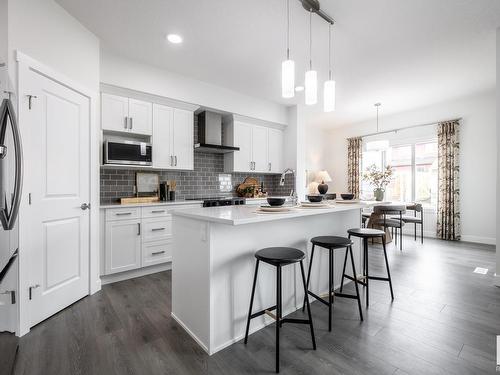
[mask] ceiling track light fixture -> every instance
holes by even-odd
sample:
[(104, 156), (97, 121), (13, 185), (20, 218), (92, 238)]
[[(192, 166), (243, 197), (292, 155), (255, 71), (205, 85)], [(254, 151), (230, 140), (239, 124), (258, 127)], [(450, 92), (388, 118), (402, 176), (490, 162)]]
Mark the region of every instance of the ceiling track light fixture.
[[(313, 13), (318, 15), (329, 24), (329, 72), (328, 79), (324, 84), (324, 90), (323, 95), (325, 112), (330, 112), (335, 110), (335, 82), (333, 79), (331, 64), (332, 60), (331, 45), (331, 26), (334, 25), (334, 19), (324, 12), (321, 8), (319, 0), (299, 0), (303, 8), (309, 12), (309, 68), (305, 73), (305, 105), (313, 105), (317, 103), (317, 94), (318, 88), (317, 75), (317, 71), (313, 70), (312, 57), (312, 17)], [(286, 59), (282, 63), (282, 94), (283, 98), (292, 98), (295, 94), (295, 84), (295, 65), (294, 61), (290, 59), (290, 0), (286, 0), (287, 23), (286, 40)]]

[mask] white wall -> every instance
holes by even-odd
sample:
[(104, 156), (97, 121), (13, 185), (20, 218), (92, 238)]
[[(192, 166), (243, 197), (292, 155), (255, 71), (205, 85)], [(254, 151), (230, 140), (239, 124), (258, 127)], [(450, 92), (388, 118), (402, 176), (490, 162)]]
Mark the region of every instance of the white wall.
[(231, 90), (197, 80), (127, 59), (110, 52), (102, 50), (101, 55), (101, 82), (138, 91), (157, 95), (232, 113), (283, 124), (287, 124), (287, 114), (286, 107), (280, 104), (244, 95)]
[[(89, 89), (98, 92), (99, 84), (99, 40), (61, 7), (52, 0), (8, 0), (9, 67), (14, 67), (15, 58), (14, 51), (18, 49), (22, 52), (70, 78)], [(11, 68), (11, 78), (14, 82), (15, 72)]]
[[(462, 240), (495, 244), (496, 234), (496, 158), (496, 147), (495, 90), (484, 93), (399, 114), (380, 118), (380, 130), (390, 130), (423, 123), (427, 123), (461, 117), (461, 121), (460, 178), (461, 200)], [(333, 179), (332, 187), (333, 191), (347, 191), (347, 145), (346, 138), (372, 133), (376, 130), (375, 119), (373, 121), (350, 125), (329, 131), (329, 139), (328, 146), (325, 152), (328, 156), (328, 169)]]
[(499, 91), (500, 83), (500, 27), (497, 30), (497, 42), (496, 47), (497, 51), (496, 58), (497, 73), (496, 96), (496, 113), (497, 135), (496, 141), (497, 161), (497, 176), (496, 195), (497, 199), (496, 206), (496, 213), (497, 217), (496, 224), (497, 241), (496, 246), (497, 261), (496, 270), (496, 284), (500, 287), (500, 236), (498, 235), (500, 232), (500, 150), (499, 152), (500, 144), (500, 89)]

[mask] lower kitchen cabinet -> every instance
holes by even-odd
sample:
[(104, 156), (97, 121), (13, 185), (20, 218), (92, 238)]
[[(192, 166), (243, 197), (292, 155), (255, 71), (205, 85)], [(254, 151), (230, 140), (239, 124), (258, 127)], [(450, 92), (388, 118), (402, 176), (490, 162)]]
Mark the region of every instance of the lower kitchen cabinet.
[(101, 217), (104, 221), (104, 242), (103, 261), (104, 259), (103, 275), (110, 275), (172, 261), (172, 217), (170, 213), (173, 209), (182, 209), (202, 206), (197, 204), (195, 205), (149, 205), (141, 207), (128, 207), (107, 208)]
[(105, 261), (105, 270), (106, 274), (116, 273), (135, 269), (141, 266), (141, 233), (140, 231), (141, 221), (137, 219), (133, 220), (126, 220), (119, 220), (106, 222)]

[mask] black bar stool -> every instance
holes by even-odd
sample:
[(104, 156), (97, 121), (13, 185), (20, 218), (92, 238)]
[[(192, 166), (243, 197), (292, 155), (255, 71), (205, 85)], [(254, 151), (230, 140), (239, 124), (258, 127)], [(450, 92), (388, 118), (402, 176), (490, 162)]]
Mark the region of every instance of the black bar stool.
[[(349, 238), (352, 236), (362, 238), (363, 242), (363, 261), (364, 265), (363, 274), (363, 281), (357, 281), (362, 285), (366, 287), (366, 306), (369, 307), (369, 280), (389, 281), (389, 283), (392, 301), (394, 297), (390, 272), (386, 250), (385, 236), (385, 232), (381, 230), (368, 228), (355, 228), (348, 230)], [(375, 238), (381, 238), (387, 273), (387, 277), (369, 276), (368, 260), (368, 243), (369, 239), (373, 239)], [(347, 254), (344, 261), (342, 280), (341, 283), (340, 291), (342, 291), (344, 278), (354, 280), (358, 277), (352, 277), (345, 274), (345, 271), (347, 259)]]
[[(300, 263), (301, 274), (305, 293), (307, 292), (303, 263), (305, 256), (304, 252), (295, 248), (283, 247), (272, 247), (259, 250), (255, 254), (256, 259), (256, 264), (252, 289), (244, 343), (247, 344), (249, 330), (250, 320), (261, 315), (266, 314), (276, 320), (276, 372), (279, 373), (279, 330), (283, 323), (290, 323), (309, 324), (310, 328), (312, 341), (314, 350), (316, 350), (316, 343), (315, 339), (312, 319), (309, 302), (307, 300), (308, 319), (300, 319), (282, 318), (281, 274), (282, 266), (296, 263)], [(277, 279), (276, 288), (277, 296), (276, 305), (252, 314), (253, 303), (260, 260), (277, 268)], [(271, 313), (272, 310), (276, 310), (276, 314)]]
[[(360, 318), (363, 322), (363, 317), (359, 292), (357, 277), (352, 278), (354, 282), (356, 291), (356, 295), (347, 294), (334, 292), (334, 250), (345, 248), (346, 250), (345, 261), (349, 253), (354, 277), (356, 273), (352, 249), (353, 242), (349, 238), (334, 236), (319, 236), (311, 239), (312, 246), (311, 257), (309, 263), (307, 282), (307, 292), (304, 300), (303, 311), (308, 300), (308, 295), (310, 295), (316, 299), (329, 307), (329, 319), (328, 326), (330, 332), (332, 329), (332, 313), (333, 297), (340, 297), (344, 298), (357, 299)], [(309, 286), (312, 266), (315, 249), (316, 246), (329, 250), (329, 283), (328, 302), (323, 297), (325, 296), (319, 296), (309, 290)], [(344, 269), (343, 273), (345, 273), (345, 263), (344, 265)]]

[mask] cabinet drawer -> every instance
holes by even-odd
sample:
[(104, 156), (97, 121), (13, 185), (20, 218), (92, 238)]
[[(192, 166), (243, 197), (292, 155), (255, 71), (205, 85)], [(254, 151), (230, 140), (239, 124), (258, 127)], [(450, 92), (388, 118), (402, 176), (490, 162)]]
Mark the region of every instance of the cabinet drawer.
[(128, 208), (119, 208), (107, 209), (106, 212), (106, 221), (123, 220), (137, 219), (140, 218), (140, 207), (130, 207)]
[(150, 218), (167, 216), (169, 214), (167, 208), (164, 206), (156, 206), (148, 207), (150, 206), (146, 207), (142, 207), (142, 217), (145, 218)]
[(167, 240), (155, 241), (142, 244), (142, 267), (168, 262), (172, 260), (172, 245), (171, 238)]
[(171, 217), (164, 217), (162, 218), (157, 218), (143, 219), (142, 223), (143, 225), (143, 229), (142, 233), (143, 237), (143, 241), (150, 241), (164, 239), (170, 239), (172, 234), (172, 221)]

